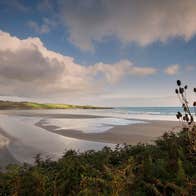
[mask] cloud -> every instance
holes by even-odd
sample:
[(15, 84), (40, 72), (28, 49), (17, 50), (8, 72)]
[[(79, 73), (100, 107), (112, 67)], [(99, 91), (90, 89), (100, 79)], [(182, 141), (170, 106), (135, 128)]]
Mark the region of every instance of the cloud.
[(57, 24), (58, 23), (53, 20), (55, 19), (50, 19), (50, 20), (47, 18), (43, 18), (42, 24), (39, 25), (37, 22), (33, 21), (28, 21), (27, 25), (34, 31), (39, 34), (44, 34), (50, 32), (52, 28), (54, 28)]
[(0, 1), (0, 6), (1, 4), (4, 5), (11, 7), (10, 8), (19, 10), (20, 11), (25, 12), (29, 10), (29, 8), (23, 4), (20, 0), (14, 0), (10, 1)]
[(37, 9), (40, 11), (45, 11), (48, 10), (46, 11), (50, 10), (49, 11), (53, 10), (53, 6), (51, 0), (41, 0), (43, 1), (39, 1), (37, 5)]
[(138, 67), (128, 60), (123, 60), (113, 64), (96, 63), (95, 65), (84, 66), (77, 64), (73, 58), (69, 56), (65, 56), (47, 49), (39, 38), (35, 37), (34, 38), (30, 37), (26, 39), (22, 39), (12, 36), (8, 33), (0, 31), (0, 89), (1, 95), (12, 96), (39, 97), (48, 97), (57, 96), (60, 94), (66, 95), (76, 93), (82, 94), (83, 93), (97, 93), (109, 84), (110, 85), (114, 84), (127, 75), (140, 75), (142, 76), (154, 74), (156, 69), (149, 67)]
[(164, 42), (171, 38), (180, 37), (187, 41), (191, 39), (196, 33), (196, 0), (148, 0), (150, 1), (142, 0), (137, 1), (133, 0), (102, 0), (98, 1), (94, 0), (88, 0), (78, 1), (67, 0), (65, 1), (61, 1), (60, 7), (61, 11), (61, 20), (68, 29), (70, 34), (69, 40), (78, 47), (83, 50), (90, 51), (94, 51), (94, 42), (100, 42), (111, 36), (115, 36), (117, 38), (124, 44), (135, 42), (142, 46), (145, 46), (157, 41)]
[(13, 37), (7, 33), (1, 32), (0, 35), (0, 43), (1, 41), (0, 50), (0, 84), (1, 94), (3, 93), (7, 95), (30, 96), (36, 96), (38, 95), (43, 96), (47, 94), (54, 93), (74, 91), (80, 91), (90, 89), (90, 85), (89, 81), (90, 79), (87, 75), (84, 68), (78, 64), (74, 63), (74, 59), (70, 57), (61, 55), (45, 48), (43, 44), (39, 38), (29, 38), (22, 40), (18, 39), (20, 38)]
[(138, 67), (128, 60), (123, 60), (119, 62), (111, 65), (111, 64), (98, 63), (88, 69), (93, 74), (102, 73), (107, 81), (111, 83), (115, 83), (119, 81), (125, 74), (132, 75), (142, 76), (155, 74), (157, 70), (155, 68), (147, 67)]
[(190, 72), (195, 70), (196, 69), (196, 65), (187, 65), (186, 67), (186, 71)]
[(165, 69), (165, 73), (169, 75), (174, 75), (178, 73), (179, 71), (180, 66), (177, 64), (173, 65), (172, 65), (168, 67)]
[(42, 34), (48, 33), (50, 30), (49, 25), (45, 24), (39, 25), (35, 22), (33, 21), (29, 21), (28, 24), (28, 26), (32, 29), (37, 33)]

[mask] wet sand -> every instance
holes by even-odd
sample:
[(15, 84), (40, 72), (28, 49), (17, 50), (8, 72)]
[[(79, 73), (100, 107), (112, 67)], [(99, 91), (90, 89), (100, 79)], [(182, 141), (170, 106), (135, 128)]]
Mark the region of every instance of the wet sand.
[[(167, 132), (168, 131), (178, 131), (180, 127), (178, 122), (174, 121), (153, 121), (145, 120), (144, 119), (145, 123), (137, 124), (124, 125), (119, 126), (115, 126), (109, 130), (101, 133), (85, 133), (81, 131), (76, 130), (64, 129), (59, 129), (59, 127), (51, 125), (47, 125), (45, 124), (45, 120), (42, 120), (35, 124), (35, 125), (42, 128), (55, 133), (58, 134), (68, 137), (79, 139), (94, 141), (99, 142), (118, 144), (125, 144), (123, 143), (134, 145), (138, 143), (148, 143), (163, 135), (163, 133)], [(59, 116), (55, 116), (56, 119)], [(73, 116), (69, 117), (70, 118)]]
[[(70, 119), (99, 118), (108, 118), (103, 116), (86, 115), (80, 114), (82, 115), (66, 114), (46, 114), (42, 113), (34, 114), (26, 113), (19, 116), (39, 117), (38, 116), (42, 119), (34, 125), (51, 132), (68, 137), (90, 141), (109, 143), (116, 144), (125, 144), (123, 143), (134, 145), (138, 143), (151, 143), (157, 138), (163, 135), (164, 132), (169, 131), (178, 131), (180, 127), (179, 122), (175, 121), (169, 121), (141, 120), (141, 123), (135, 124), (115, 126), (107, 131), (99, 133), (85, 133), (81, 131), (75, 130), (65, 129), (61, 129), (55, 126), (46, 124), (47, 119), (53, 118)], [(16, 138), (12, 138), (3, 131), (0, 127), (0, 167), (3, 167), (9, 164), (18, 163), (9, 151), (7, 147)], [(17, 112), (13, 115), (18, 115)], [(131, 120), (137, 120), (136, 118)]]
[(12, 164), (19, 164), (19, 163), (11, 154), (7, 148), (7, 147), (10, 143), (13, 138), (9, 137), (0, 127), (0, 170), (5, 168), (7, 165)]

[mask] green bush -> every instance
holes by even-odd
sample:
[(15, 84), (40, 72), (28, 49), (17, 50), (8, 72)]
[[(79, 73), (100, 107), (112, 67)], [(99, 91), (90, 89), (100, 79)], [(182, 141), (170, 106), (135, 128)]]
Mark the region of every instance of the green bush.
[(57, 161), (53, 161), (49, 159), (44, 160), (38, 155), (33, 166), (26, 164), (22, 166), (12, 165), (7, 167), (6, 171), (0, 173), (0, 195), (18, 195), (22, 196), (29, 195), (195, 195), (196, 187), (196, 159), (195, 152), (189, 150), (188, 140), (188, 132), (184, 130), (177, 134), (171, 133), (166, 133), (156, 141), (155, 145), (149, 145), (139, 144), (135, 146), (130, 146), (126, 145), (122, 147), (118, 146), (113, 150), (107, 147), (97, 152), (93, 151), (89, 151), (82, 153), (78, 153), (74, 151), (67, 151), (62, 158)]

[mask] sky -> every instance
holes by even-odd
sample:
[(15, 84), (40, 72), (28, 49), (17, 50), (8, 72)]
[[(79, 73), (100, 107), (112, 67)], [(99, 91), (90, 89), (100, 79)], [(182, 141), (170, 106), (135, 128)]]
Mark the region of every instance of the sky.
[(0, 99), (6, 100), (46, 102), (108, 106), (175, 106), (180, 104), (174, 92), (177, 78), (182, 80), (184, 84), (188, 84), (190, 100), (193, 100), (192, 89), (196, 84), (196, 0), (190, 0), (96, 0), (0, 0)]

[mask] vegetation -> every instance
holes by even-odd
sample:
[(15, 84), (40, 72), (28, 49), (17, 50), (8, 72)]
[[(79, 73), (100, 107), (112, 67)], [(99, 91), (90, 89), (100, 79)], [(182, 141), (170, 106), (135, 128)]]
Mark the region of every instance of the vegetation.
[(54, 161), (49, 159), (43, 160), (40, 155), (36, 156), (34, 166), (26, 164), (21, 166), (15, 165), (11, 165), (7, 167), (6, 171), (0, 173), (0, 195), (10, 195), (31, 196), (53, 195), (57, 196), (66, 195), (129, 195), (139, 196), (146, 195), (152, 196), (163, 195), (168, 196), (172, 195), (181, 196), (196, 195), (196, 129), (194, 119), (190, 121), (182, 117), (187, 115), (185, 110), (185, 114), (176, 118), (182, 119), (186, 124), (179, 133), (170, 132), (166, 133), (160, 138), (156, 140), (154, 145), (150, 144), (139, 144), (135, 146), (128, 145), (120, 146), (118, 144), (114, 150), (106, 147), (99, 151), (89, 151), (82, 153), (78, 153), (74, 151), (69, 151), (65, 152), (64, 156), (57, 161)]
[(32, 109), (73, 109), (77, 108), (82, 109), (111, 109), (108, 107), (99, 107), (87, 105), (85, 106), (74, 105), (64, 104), (46, 104), (31, 102), (22, 102), (4, 101), (0, 101), (0, 109)]
[[(179, 111), (176, 115), (177, 119), (181, 120), (181, 121), (186, 123), (183, 125), (188, 125), (190, 127), (191, 124), (194, 124), (194, 119), (193, 114), (192, 114), (190, 109), (189, 104), (187, 97), (187, 91), (188, 87), (186, 84), (183, 88), (182, 83), (180, 80), (177, 80), (177, 85), (178, 87), (175, 91), (178, 96), (179, 99), (181, 103), (182, 109), (183, 107), (184, 114), (183, 114), (180, 112)], [(196, 116), (196, 102), (193, 102), (193, 105), (195, 114)], [(196, 88), (193, 89), (194, 93), (196, 93)]]
[(139, 144), (135, 146), (116, 146), (115, 150), (106, 147), (102, 150), (97, 152), (93, 151), (89, 151), (82, 153), (78, 153), (74, 151), (67, 151), (62, 158), (57, 161), (53, 161), (49, 159), (43, 160), (37, 155), (34, 166), (24, 164), (23, 166), (13, 165), (8, 166), (5, 172), (0, 173), (0, 195), (33, 195), (110, 195), (151, 195), (174, 195), (178, 196), (183, 195), (196, 195), (196, 157), (192, 147), (189, 143), (188, 132), (184, 130), (177, 134), (171, 133), (165, 133), (161, 138), (156, 141), (156, 145), (149, 145)]

